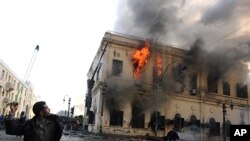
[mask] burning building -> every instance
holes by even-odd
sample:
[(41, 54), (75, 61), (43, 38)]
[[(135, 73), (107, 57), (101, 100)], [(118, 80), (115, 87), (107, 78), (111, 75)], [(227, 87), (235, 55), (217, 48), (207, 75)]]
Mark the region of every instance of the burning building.
[[(211, 63), (217, 63), (222, 60), (216, 59), (216, 56), (212, 56), (213, 61), (207, 59), (206, 56), (211, 56), (211, 54), (202, 54), (202, 49), (198, 47), (203, 43), (199, 40), (188, 50), (180, 49), (170, 45), (166, 45), (152, 41), (126, 35), (110, 32), (106, 32), (101, 42), (100, 46), (89, 70), (88, 75), (88, 92), (86, 95), (86, 114), (88, 118), (88, 129), (90, 132), (131, 136), (143, 136), (147, 134), (154, 136), (164, 136), (170, 130), (174, 128), (177, 130), (182, 138), (189, 136), (198, 140), (204, 140), (208, 138), (221, 138), (224, 130), (227, 135), (230, 124), (249, 124), (249, 112), (248, 108), (249, 102), (249, 83), (246, 79), (249, 71), (246, 65), (240, 62), (236, 63), (212, 66)], [(223, 106), (226, 111), (225, 115), (225, 119), (223, 122)], [(234, 110), (230, 110), (230, 105)]]

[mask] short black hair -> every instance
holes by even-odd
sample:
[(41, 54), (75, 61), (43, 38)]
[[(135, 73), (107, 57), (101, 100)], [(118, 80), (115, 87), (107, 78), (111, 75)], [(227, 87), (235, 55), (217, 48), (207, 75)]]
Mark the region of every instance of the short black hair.
[(46, 103), (45, 101), (38, 101), (40, 102), (36, 102), (33, 106), (33, 112), (35, 115), (39, 115), (39, 113), (43, 110), (43, 106), (47, 104)]

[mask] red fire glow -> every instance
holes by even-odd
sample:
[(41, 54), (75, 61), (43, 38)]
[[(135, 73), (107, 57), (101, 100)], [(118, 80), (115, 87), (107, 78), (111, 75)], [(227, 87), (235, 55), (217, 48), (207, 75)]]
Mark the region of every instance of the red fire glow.
[(134, 77), (137, 81), (140, 76), (145, 66), (150, 55), (150, 43), (147, 41), (145, 41), (145, 44), (143, 48), (137, 48), (135, 52), (132, 56), (133, 72)]
[(159, 77), (160, 78), (162, 74), (163, 71), (162, 60), (161, 54), (157, 52), (156, 55), (155, 64), (158, 78)]

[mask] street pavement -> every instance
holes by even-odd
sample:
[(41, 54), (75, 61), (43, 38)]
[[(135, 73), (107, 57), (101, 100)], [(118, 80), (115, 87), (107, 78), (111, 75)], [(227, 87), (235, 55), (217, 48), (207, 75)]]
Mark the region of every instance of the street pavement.
[[(122, 141), (121, 140), (125, 141), (127, 139), (115, 138), (106, 138), (104, 139), (103, 137), (90, 135), (84, 135), (84, 136), (80, 133), (70, 133), (66, 135), (63, 135), (61, 141), (116, 141), (114, 140), (118, 141)], [(6, 135), (4, 130), (0, 130), (0, 141), (23, 141), (23, 138), (21, 137), (19, 137), (11, 135)]]
[[(4, 130), (0, 130), (0, 141), (23, 141), (23, 138), (21, 137), (14, 136), (10, 135), (6, 135)], [(93, 140), (89, 138), (90, 139), (86, 138), (80, 137), (76, 135), (72, 136), (70, 135), (66, 135), (68, 136), (63, 136), (61, 140), (62, 141), (99, 141), (97, 140)]]

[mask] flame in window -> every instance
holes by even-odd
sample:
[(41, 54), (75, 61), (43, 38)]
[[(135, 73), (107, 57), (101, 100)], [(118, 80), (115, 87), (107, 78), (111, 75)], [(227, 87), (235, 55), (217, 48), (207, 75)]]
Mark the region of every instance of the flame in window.
[(150, 55), (150, 43), (147, 41), (145, 41), (145, 44), (143, 48), (137, 48), (133, 55), (132, 56), (133, 71), (133, 75), (136, 80), (138, 80), (141, 74), (144, 69), (144, 68), (147, 63), (148, 59)]

